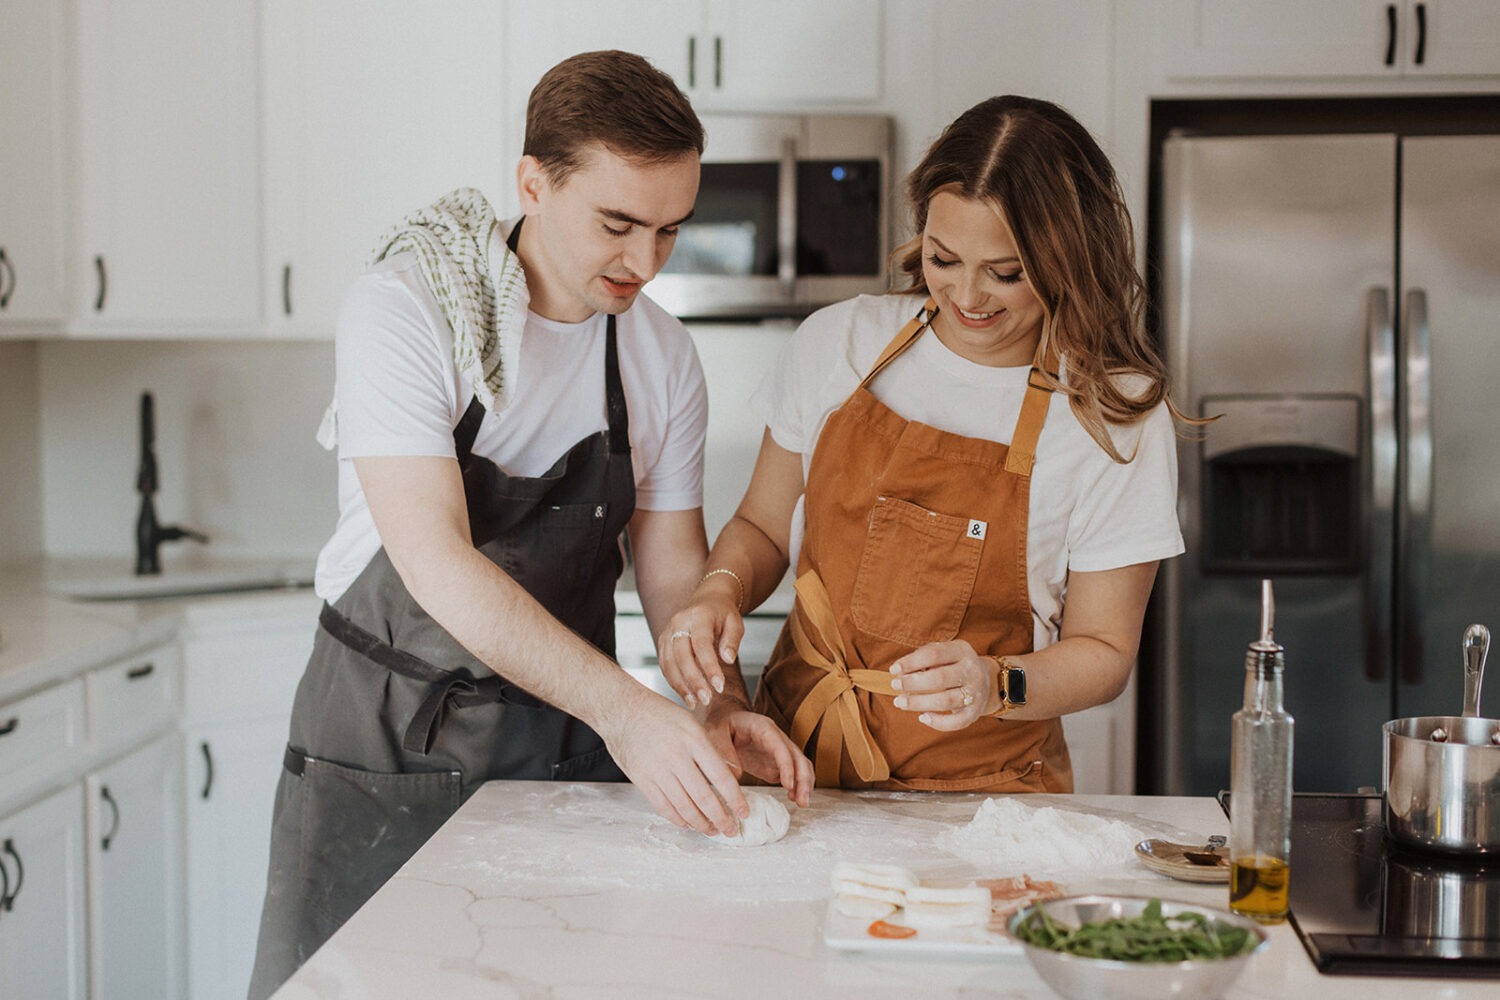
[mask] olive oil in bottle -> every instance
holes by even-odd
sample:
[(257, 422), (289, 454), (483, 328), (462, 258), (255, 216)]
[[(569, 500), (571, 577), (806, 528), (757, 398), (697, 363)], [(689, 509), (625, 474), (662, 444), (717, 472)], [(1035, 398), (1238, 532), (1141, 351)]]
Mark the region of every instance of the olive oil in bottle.
[(1230, 826), (1230, 910), (1263, 923), (1280, 923), (1289, 913), (1290, 838), (1292, 778), (1293, 717), (1283, 709), (1284, 650), (1274, 639), (1274, 602), (1271, 580), (1262, 580), (1261, 638), (1249, 644), (1245, 661), (1244, 706), (1232, 716)]

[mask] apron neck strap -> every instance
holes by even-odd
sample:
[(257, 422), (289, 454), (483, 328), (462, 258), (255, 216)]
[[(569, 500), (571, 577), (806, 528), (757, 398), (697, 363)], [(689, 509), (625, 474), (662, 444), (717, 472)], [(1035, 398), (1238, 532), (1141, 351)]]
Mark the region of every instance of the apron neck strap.
[(870, 382), (896, 357), (914, 342), (929, 325), (937, 310), (934, 300), (929, 297), (921, 309), (896, 335), (886, 346), (869, 372), (860, 383), (860, 388), (868, 388)]
[(1007, 472), (1029, 477), (1033, 468), (1037, 443), (1048, 411), (1052, 390), (1040, 369), (1032, 367), (1029, 374), (1027, 390), (1007, 454), (1005, 466)]

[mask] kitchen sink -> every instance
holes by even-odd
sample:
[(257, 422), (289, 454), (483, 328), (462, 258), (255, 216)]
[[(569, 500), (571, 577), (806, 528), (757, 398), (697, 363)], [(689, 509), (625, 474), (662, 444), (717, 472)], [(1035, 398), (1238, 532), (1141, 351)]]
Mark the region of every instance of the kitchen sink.
[(170, 569), (159, 574), (138, 576), (131, 574), (84, 576), (53, 581), (48, 587), (53, 593), (79, 601), (97, 602), (171, 598), (258, 591), (303, 589), (312, 586), (312, 574), (307, 570), (284, 566), (265, 568), (234, 568)]

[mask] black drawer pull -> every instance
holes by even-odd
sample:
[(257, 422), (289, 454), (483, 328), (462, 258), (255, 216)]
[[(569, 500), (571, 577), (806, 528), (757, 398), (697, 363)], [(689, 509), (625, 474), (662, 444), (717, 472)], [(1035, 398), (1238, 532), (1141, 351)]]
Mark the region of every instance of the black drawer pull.
[(118, 805), (107, 786), (101, 786), (101, 799), (110, 807), (112, 814), (112, 821), (108, 831), (101, 839), (101, 850), (108, 851), (112, 841), (118, 832), (120, 821), (120, 811)]
[(209, 743), (205, 741), (201, 743), (201, 749), (206, 765), (206, 776), (204, 785), (201, 792), (201, 798), (205, 800), (209, 799), (213, 781), (213, 760)]
[(9, 890), (0, 901), (0, 909), (8, 911), (13, 910), (13, 905), (21, 890), (24, 878), (24, 871), (19, 853), (16, 850), (12, 839), (6, 838), (0, 850), (14, 859), (17, 875), (14, 888)]
[(19, 716), (13, 716), (0, 727), (0, 737), (9, 735), (17, 729), (19, 724)]
[[(0, 309), (6, 309), (15, 289), (15, 269), (6, 256), (4, 248), (0, 246)], [(9, 280), (8, 285), (4, 279), (8, 276)]]
[(107, 286), (107, 277), (104, 256), (96, 255), (94, 260), (98, 281), (97, 297), (94, 307), (96, 312), (102, 312), (105, 306)]
[(1395, 62), (1397, 26), (1397, 8), (1395, 4), (1386, 4), (1386, 13), (1388, 33), (1387, 46), (1384, 62), (1385, 66), (1393, 66)]
[(138, 680), (150, 676), (154, 671), (154, 663), (147, 663), (143, 665), (127, 671), (126, 676), (128, 680)]
[(1415, 65), (1423, 65), (1425, 61), (1425, 47), (1427, 31), (1426, 4), (1418, 2), (1415, 6), (1415, 13), (1418, 31), (1418, 36), (1414, 58)]
[(282, 289), (283, 311), (285, 316), (291, 316), (293, 311), (291, 297), (291, 273), (292, 269), (290, 264), (286, 264), (283, 269), (282, 282)]

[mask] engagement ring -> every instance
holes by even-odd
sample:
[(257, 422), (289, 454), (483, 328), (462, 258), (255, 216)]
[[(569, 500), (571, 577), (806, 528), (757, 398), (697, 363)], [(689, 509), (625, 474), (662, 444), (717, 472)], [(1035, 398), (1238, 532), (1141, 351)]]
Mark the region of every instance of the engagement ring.
[(961, 687), (960, 690), (962, 694), (962, 704), (966, 707), (972, 705), (974, 698), (972, 694), (967, 687)]
[(680, 629), (673, 632), (669, 637), (670, 640), (686, 637), (690, 637), (691, 635), (690, 631)]

